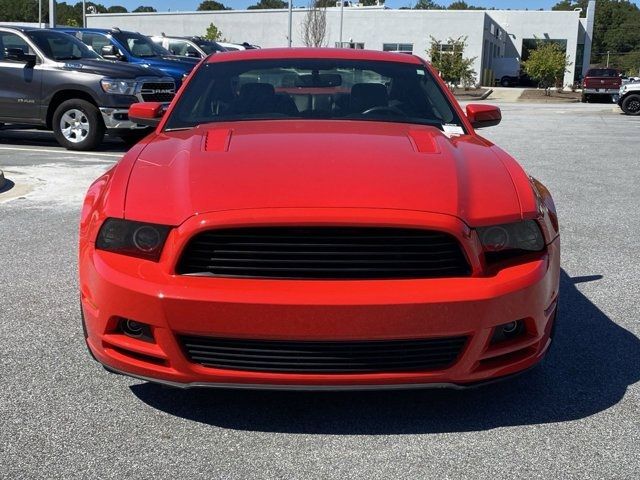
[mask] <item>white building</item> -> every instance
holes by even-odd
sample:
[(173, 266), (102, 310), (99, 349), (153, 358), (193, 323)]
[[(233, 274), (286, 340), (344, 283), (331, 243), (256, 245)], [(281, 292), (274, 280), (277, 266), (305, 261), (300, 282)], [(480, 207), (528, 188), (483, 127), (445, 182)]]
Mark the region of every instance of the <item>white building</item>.
[[(514, 74), (518, 63), (538, 39), (558, 41), (565, 47), (571, 63), (565, 76), (564, 83), (569, 85), (588, 68), (595, 10), (595, 1), (590, 1), (586, 18), (580, 18), (580, 11), (470, 10), (394, 10), (381, 7), (347, 7), (341, 15), (340, 7), (327, 9), (327, 46), (338, 46), (341, 39), (356, 47), (369, 49), (410, 51), (427, 59), (432, 36), (446, 49), (448, 38), (467, 37), (466, 57), (475, 58), (474, 67), (479, 81), (486, 85), (505, 74)], [(211, 22), (220, 29), (227, 41), (241, 43), (245, 41), (265, 48), (286, 46), (288, 42), (288, 30), (289, 12), (285, 10), (239, 10), (196, 12), (172, 12), (87, 15), (87, 27), (110, 28), (116, 26), (124, 30), (133, 30), (149, 35), (165, 34), (171, 36), (204, 35)], [(292, 46), (303, 46), (302, 25), (308, 10), (295, 8), (292, 15)]]

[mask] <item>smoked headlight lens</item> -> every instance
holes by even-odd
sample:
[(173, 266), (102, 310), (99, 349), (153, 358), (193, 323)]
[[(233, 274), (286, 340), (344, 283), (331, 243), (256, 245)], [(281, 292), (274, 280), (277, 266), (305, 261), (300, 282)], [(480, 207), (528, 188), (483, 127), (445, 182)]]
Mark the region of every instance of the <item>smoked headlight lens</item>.
[(167, 236), (171, 227), (166, 226), (118, 219), (109, 218), (103, 224), (99, 232), (96, 242), (96, 248), (102, 250), (143, 258), (154, 261), (158, 261)]
[(101, 86), (104, 92), (111, 94), (129, 95), (130, 96), (135, 95), (136, 91), (137, 82), (134, 80), (106, 79), (101, 79)]
[(526, 253), (543, 251), (545, 244), (543, 235), (536, 221), (532, 220), (527, 220), (521, 222), (484, 227), (478, 228), (477, 231), (484, 250), (486, 258), (489, 262), (511, 257)]

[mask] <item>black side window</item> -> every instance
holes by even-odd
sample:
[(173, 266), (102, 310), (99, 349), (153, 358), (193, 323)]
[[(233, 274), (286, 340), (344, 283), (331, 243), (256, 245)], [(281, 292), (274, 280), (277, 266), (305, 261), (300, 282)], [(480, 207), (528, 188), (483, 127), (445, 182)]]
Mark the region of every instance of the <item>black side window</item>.
[(14, 48), (18, 48), (22, 50), (26, 54), (34, 54), (33, 50), (29, 46), (26, 41), (19, 36), (13, 33), (7, 32), (0, 32), (0, 60), (4, 60), (5, 56), (6, 49)]

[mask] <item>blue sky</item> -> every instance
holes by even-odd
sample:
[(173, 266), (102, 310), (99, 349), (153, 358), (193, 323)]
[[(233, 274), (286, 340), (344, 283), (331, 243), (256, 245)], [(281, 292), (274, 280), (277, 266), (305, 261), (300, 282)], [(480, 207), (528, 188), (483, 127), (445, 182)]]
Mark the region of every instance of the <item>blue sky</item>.
[[(107, 6), (118, 5), (124, 6), (130, 10), (134, 9), (138, 6), (143, 5), (155, 7), (158, 11), (177, 10), (187, 11), (196, 9), (201, 0), (105, 0), (101, 1), (97, 0), (97, 3), (101, 3)], [(557, 3), (557, 0), (466, 0), (468, 4), (480, 6), (500, 8), (523, 9), (538, 9), (542, 8), (547, 9)], [(222, 3), (232, 8), (245, 8), (249, 5), (257, 3), (257, 0), (222, 0)], [(387, 0), (386, 3), (389, 8), (398, 8), (404, 6), (411, 6), (417, 0)], [(307, 0), (294, 0), (294, 6), (305, 6), (310, 2)], [(436, 0), (439, 4), (446, 5), (452, 2), (450, 0)], [(65, 0), (69, 3), (75, 3), (75, 0)]]

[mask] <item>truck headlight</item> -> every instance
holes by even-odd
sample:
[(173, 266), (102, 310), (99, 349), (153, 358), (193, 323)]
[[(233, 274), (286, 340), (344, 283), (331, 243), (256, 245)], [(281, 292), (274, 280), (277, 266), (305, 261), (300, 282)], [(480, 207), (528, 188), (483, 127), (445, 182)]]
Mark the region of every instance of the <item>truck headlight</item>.
[(533, 220), (527, 220), (519, 222), (478, 228), (477, 230), (486, 258), (488, 262), (496, 261), (528, 253), (542, 251), (545, 247), (545, 241), (541, 230), (537, 222)]
[(129, 95), (131, 96), (135, 95), (136, 91), (137, 82), (134, 80), (106, 79), (102, 79), (100, 83), (103, 91), (109, 94)]
[(101, 227), (96, 242), (96, 248), (100, 250), (110, 251), (116, 253), (142, 258), (154, 261), (158, 261), (168, 234), (171, 227), (162, 225), (145, 223), (113, 218), (108, 218)]

